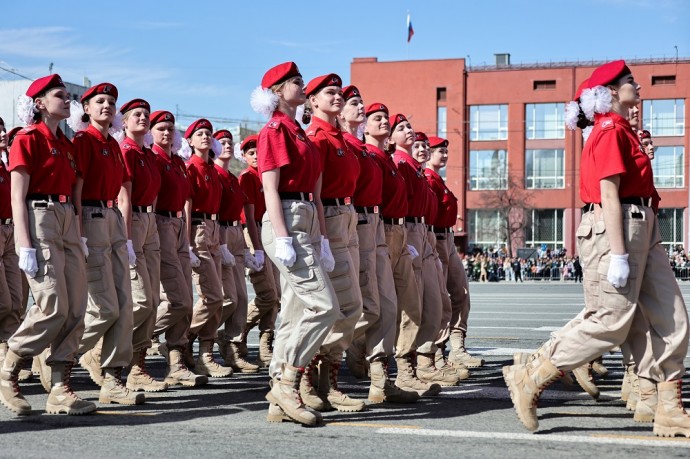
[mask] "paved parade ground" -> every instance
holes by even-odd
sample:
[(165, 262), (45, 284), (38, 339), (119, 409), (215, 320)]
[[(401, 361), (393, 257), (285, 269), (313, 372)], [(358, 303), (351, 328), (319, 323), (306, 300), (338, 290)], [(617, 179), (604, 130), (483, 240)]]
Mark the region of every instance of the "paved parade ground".
[[(661, 439), (653, 436), (651, 424), (636, 424), (619, 398), (622, 373), (619, 354), (604, 356), (610, 375), (597, 381), (603, 393), (597, 403), (584, 392), (568, 391), (558, 382), (542, 394), (539, 411), (540, 428), (536, 434), (527, 433), (517, 419), (501, 375), (501, 367), (512, 360), (513, 351), (533, 350), (583, 308), (582, 285), (537, 282), (528, 284), (471, 284), (472, 306), (468, 344), (472, 354), (483, 356), (488, 363), (458, 387), (445, 388), (440, 396), (421, 400), (412, 406), (377, 405), (359, 413), (326, 413), (326, 426), (312, 429), (290, 423), (270, 424), (264, 421), (268, 405), (263, 396), (268, 391), (266, 370), (257, 375), (215, 380), (200, 389), (175, 389), (159, 394), (147, 394), (147, 403), (141, 407), (101, 406), (96, 414), (84, 417), (48, 416), (42, 411), (47, 397), (36, 378), (22, 385), (25, 396), (35, 409), (31, 417), (17, 418), (4, 408), (0, 410), (0, 457), (129, 457), (234, 457), (365, 457), (369, 458), (432, 457), (553, 457), (576, 454), (581, 457), (690, 457), (690, 439)], [(73, 387), (85, 398), (97, 402), (98, 392), (83, 369), (75, 368)], [(356, 397), (367, 398), (368, 383), (355, 380), (344, 365), (343, 390)], [(152, 375), (162, 378), (165, 364), (161, 356), (149, 358)], [(254, 331), (250, 338), (250, 357), (255, 357), (259, 340)], [(690, 382), (686, 376), (683, 396), (687, 407), (690, 396)], [(690, 285), (680, 284), (687, 304), (690, 300)]]

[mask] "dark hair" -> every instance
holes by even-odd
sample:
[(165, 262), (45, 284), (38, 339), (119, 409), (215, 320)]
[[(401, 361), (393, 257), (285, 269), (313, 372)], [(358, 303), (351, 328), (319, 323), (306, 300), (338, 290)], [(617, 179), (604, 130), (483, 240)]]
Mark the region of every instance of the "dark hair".
[(303, 124), (308, 125), (311, 121), (312, 110), (311, 105), (308, 100), (307, 100), (304, 105), (304, 112), (302, 116), (302, 120), (301, 120)]
[(90, 120), (90, 116), (88, 114), (84, 113), (81, 117), (81, 121), (85, 123), (88, 123)]
[(582, 109), (578, 103), (579, 110), (577, 122), (577, 127), (581, 129), (584, 129), (595, 124), (590, 120), (589, 120)]
[(33, 119), (34, 123), (37, 123), (42, 121), (42, 116), (40, 110), (34, 108)]

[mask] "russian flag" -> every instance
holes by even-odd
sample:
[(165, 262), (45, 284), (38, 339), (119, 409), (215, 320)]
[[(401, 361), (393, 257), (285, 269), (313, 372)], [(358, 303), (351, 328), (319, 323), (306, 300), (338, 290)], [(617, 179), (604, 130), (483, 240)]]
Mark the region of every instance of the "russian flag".
[(411, 21), (410, 15), (408, 12), (407, 19), (407, 27), (408, 33), (407, 42), (409, 43), (414, 34), (414, 30)]

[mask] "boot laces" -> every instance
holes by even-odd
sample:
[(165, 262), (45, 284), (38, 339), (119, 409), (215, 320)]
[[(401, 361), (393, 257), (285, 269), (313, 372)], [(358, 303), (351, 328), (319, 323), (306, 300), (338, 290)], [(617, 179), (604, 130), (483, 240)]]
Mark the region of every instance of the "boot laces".
[(145, 363), (146, 354), (146, 350), (141, 350), (139, 353), (139, 358), (138, 365), (140, 369), (141, 376), (142, 376), (150, 380), (153, 380), (153, 378), (147, 371)]

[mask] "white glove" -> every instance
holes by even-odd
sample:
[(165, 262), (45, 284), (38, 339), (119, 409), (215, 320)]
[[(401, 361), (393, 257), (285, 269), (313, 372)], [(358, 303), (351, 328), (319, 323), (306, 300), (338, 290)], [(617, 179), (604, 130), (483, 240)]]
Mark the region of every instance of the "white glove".
[(88, 258), (89, 254), (89, 250), (87, 244), (87, 238), (85, 237), (81, 237), (81, 248), (83, 252), (85, 257)]
[(287, 267), (291, 267), (295, 263), (296, 259), (296, 254), (292, 245), (292, 237), (276, 237), (276, 257), (281, 263)]
[(419, 254), (414, 246), (408, 244), (407, 247), (412, 259), (413, 259), (419, 256)]
[(253, 255), (256, 262), (257, 267), (257, 271), (261, 271), (262, 270), (265, 263), (265, 255), (263, 250), (255, 250)]
[(134, 251), (133, 246), (132, 240), (127, 240), (126, 244), (128, 253), (129, 265), (132, 267), (136, 267), (136, 255)]
[(220, 245), (222, 260), (222, 264), (224, 265), (235, 266), (236, 264), (235, 258), (232, 253), (228, 250), (227, 244), (222, 244)]
[(197, 268), (199, 267), (201, 263), (198, 257), (194, 254), (192, 246), (189, 246), (189, 250), (190, 262), (192, 268)]
[(630, 270), (628, 260), (629, 255), (627, 253), (622, 255), (617, 255), (611, 254), (610, 259), (610, 263), (607, 275), (607, 280), (616, 288), (626, 287)]
[(29, 277), (33, 278), (36, 274), (38, 270), (36, 255), (36, 249), (30, 248), (19, 247), (19, 261), (18, 265), (20, 269), (24, 271)]
[(244, 252), (244, 263), (245, 267), (249, 268), (252, 272), (260, 271), (260, 269), (257, 269), (257, 262), (254, 255), (253, 256), (250, 249), (245, 249)]
[(322, 236), (321, 237), (321, 262), (326, 272), (332, 272), (335, 267), (335, 261), (330, 248), (329, 240)]

